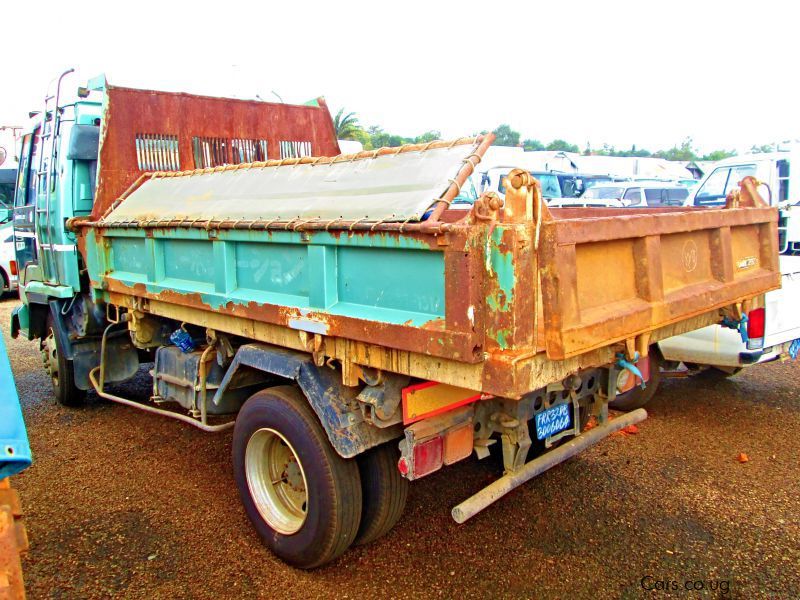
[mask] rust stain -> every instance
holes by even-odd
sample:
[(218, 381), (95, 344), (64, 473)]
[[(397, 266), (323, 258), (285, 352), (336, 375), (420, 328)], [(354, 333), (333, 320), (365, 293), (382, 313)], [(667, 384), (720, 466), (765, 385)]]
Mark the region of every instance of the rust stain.
[(268, 157), (280, 158), (279, 141), (310, 141), (312, 156), (334, 156), (340, 153), (329, 111), (323, 98), (318, 99), (319, 106), (304, 106), (202, 96), (108, 86), (105, 116), (99, 161), (102, 166), (99, 173), (97, 193), (92, 213), (93, 220), (99, 219), (107, 210), (143, 174), (138, 165), (135, 139), (137, 134), (157, 134), (178, 136), (179, 169), (196, 169), (192, 144), (192, 137), (235, 139), (262, 139), (268, 141)]

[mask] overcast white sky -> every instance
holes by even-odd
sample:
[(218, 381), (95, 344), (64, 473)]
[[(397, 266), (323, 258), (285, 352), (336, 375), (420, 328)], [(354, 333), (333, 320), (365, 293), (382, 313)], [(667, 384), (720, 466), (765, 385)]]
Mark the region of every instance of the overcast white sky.
[(67, 84), (73, 89), (88, 78), (104, 71), (111, 83), (208, 94), (274, 99), (273, 90), (287, 102), (300, 102), (324, 94), (331, 108), (355, 111), (364, 125), (377, 124), (390, 132), (411, 136), (436, 128), (449, 138), (508, 123), (527, 137), (548, 141), (559, 137), (579, 145), (666, 148), (691, 135), (699, 149), (737, 148), (800, 136), (800, 48), (798, 32), (800, 4), (789, 1), (553, 2), (347, 2), (284, 1), (280, 2), (121, 2), (47, 2), (8, 0), (3, 7), (0, 124), (22, 123), (28, 110), (40, 107), (47, 83), (67, 66), (79, 71)]

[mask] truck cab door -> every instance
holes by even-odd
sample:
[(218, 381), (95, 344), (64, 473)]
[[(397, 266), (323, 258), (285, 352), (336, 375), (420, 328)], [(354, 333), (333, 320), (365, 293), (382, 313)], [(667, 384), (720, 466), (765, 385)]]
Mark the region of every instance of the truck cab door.
[(36, 128), (33, 133), (25, 135), (22, 142), (22, 151), (18, 170), (13, 217), (16, 261), (19, 267), (20, 284), (25, 285), (29, 279), (29, 269), (38, 269), (38, 246), (36, 242), (36, 211), (39, 171), (41, 155), (41, 144), (40, 129)]

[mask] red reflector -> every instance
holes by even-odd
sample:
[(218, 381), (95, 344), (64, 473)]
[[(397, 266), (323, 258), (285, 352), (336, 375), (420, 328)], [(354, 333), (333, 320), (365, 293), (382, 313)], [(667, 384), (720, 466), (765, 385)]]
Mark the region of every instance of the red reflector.
[(398, 462), (398, 468), (399, 472), (403, 475), (407, 475), (409, 471), (409, 467), (408, 462), (405, 457), (401, 457)]
[(17, 276), (18, 274), (17, 265), (16, 261), (12, 260), (11, 262), (10, 260), (10, 267), (11, 275), (13, 276)]
[(750, 311), (748, 314), (748, 321), (747, 330), (749, 338), (763, 338), (765, 329), (765, 308), (758, 308)]
[(441, 468), (443, 460), (443, 440), (441, 436), (436, 437), (421, 443), (415, 444), (413, 453), (414, 457), (414, 477), (417, 478), (424, 476)]

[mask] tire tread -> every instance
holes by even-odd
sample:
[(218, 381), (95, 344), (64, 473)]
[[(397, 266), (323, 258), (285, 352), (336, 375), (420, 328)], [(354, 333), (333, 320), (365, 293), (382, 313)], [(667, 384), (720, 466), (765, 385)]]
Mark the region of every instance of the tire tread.
[(393, 528), (402, 516), (407, 501), (409, 485), (407, 480), (400, 475), (396, 465), (398, 452), (390, 442), (371, 450), (358, 458), (362, 487), (363, 507), (361, 525), (354, 543), (358, 545), (367, 544), (383, 536)]

